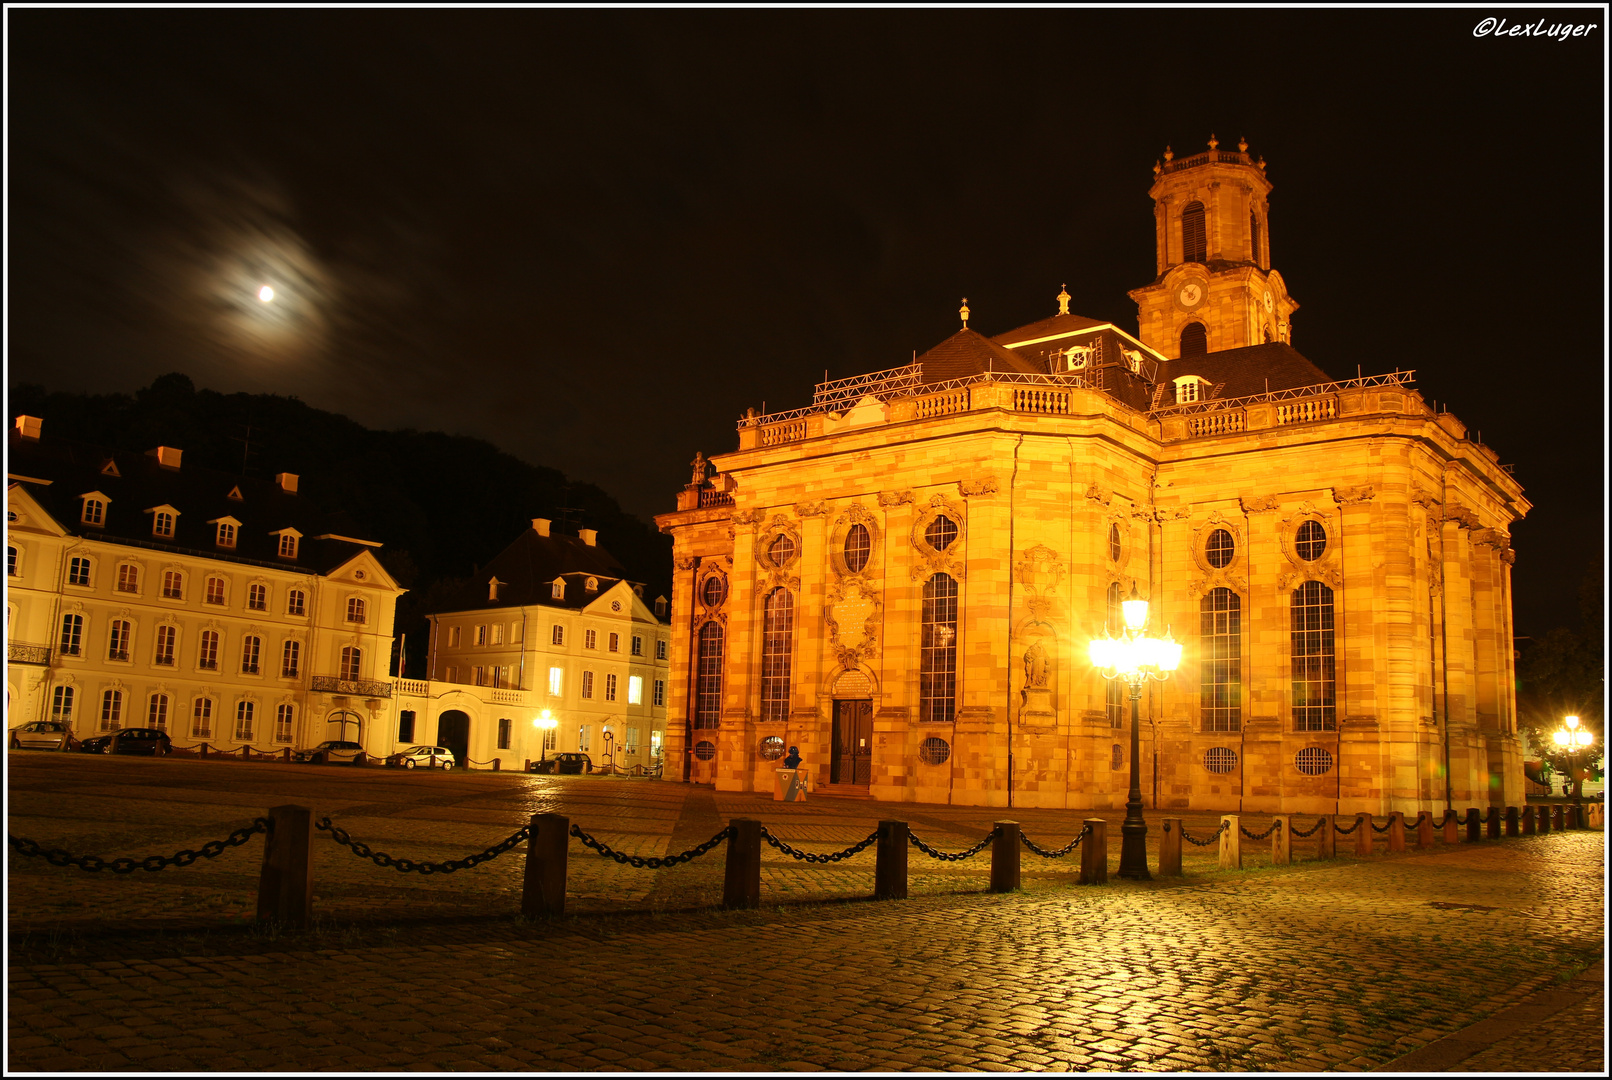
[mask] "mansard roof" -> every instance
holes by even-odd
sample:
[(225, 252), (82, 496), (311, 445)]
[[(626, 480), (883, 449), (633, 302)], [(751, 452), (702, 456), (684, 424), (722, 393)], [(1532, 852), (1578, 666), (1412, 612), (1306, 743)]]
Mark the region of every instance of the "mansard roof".
[(922, 383), (928, 384), (978, 375), (990, 371), (1003, 371), (1027, 373), (1043, 373), (1046, 369), (974, 331), (964, 327), (917, 358), (917, 362), (922, 368)]
[(1037, 321), (1002, 334), (994, 335), (990, 340), (1005, 347), (1011, 348), (1027, 342), (1056, 337), (1110, 324), (1103, 321), (1072, 314), (1061, 314)]
[[(626, 578), (626, 570), (619, 561), (604, 548), (588, 544), (578, 537), (552, 533), (543, 536), (535, 527), (527, 530), (478, 571), (471, 583), (451, 595), (431, 614), (536, 605), (579, 609), (596, 600), (605, 591)], [(495, 577), (501, 582), (497, 599), (489, 599), (488, 582)], [(553, 597), (553, 582), (564, 580), (565, 598)], [(586, 590), (586, 580), (591, 577), (597, 580), (597, 591)]]
[[(351, 540), (362, 535), (348, 514), (323, 512), (304, 495), (286, 491), (275, 481), (193, 466), (166, 467), (154, 456), (50, 437), (26, 440), (13, 429), (8, 439), (8, 469), (68, 534), (160, 551), (325, 574), (377, 542)], [(107, 501), (100, 527), (82, 524), (82, 496), (97, 492)], [(151, 509), (167, 505), (177, 511), (172, 537), (153, 536)], [(241, 522), (233, 549), (218, 548), (216, 520), (229, 516)], [(295, 559), (278, 556), (278, 532), (291, 529), (303, 536)]]
[(1335, 380), (1287, 343), (1271, 342), (1166, 361), (1158, 366), (1160, 381), (1170, 381), (1183, 376), (1197, 375), (1213, 386), (1223, 387), (1215, 397), (1228, 399), (1317, 385)]

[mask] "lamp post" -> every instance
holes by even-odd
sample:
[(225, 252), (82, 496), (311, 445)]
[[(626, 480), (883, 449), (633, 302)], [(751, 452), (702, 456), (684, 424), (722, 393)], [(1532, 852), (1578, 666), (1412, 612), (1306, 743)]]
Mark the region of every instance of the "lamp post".
[(1593, 733), (1580, 727), (1580, 720), (1575, 714), (1564, 717), (1564, 727), (1553, 733), (1553, 739), (1558, 745), (1567, 749), (1568, 755), (1568, 774), (1569, 786), (1573, 796), (1574, 827), (1583, 827), (1581, 786), (1575, 775), (1576, 748), (1591, 746), (1594, 740)]
[(541, 761), (546, 764), (546, 753), (548, 737), (548, 733), (558, 727), (558, 721), (554, 719), (550, 710), (544, 709), (533, 721), (533, 726), (541, 731), (542, 753)]
[(1142, 811), (1139, 763), (1139, 702), (1143, 683), (1150, 679), (1162, 681), (1179, 665), (1182, 648), (1168, 633), (1161, 639), (1145, 635), (1149, 611), (1148, 601), (1140, 599), (1134, 582), (1129, 598), (1121, 604), (1125, 625), (1122, 638), (1113, 638), (1105, 628), (1104, 637), (1092, 639), (1089, 648), (1091, 661), (1106, 679), (1122, 678), (1129, 687), (1132, 710), (1131, 726), (1130, 785), (1125, 819), (1121, 826), (1122, 844), (1118, 877), (1148, 880), (1151, 876), (1147, 868), (1146, 841), (1147, 828)]

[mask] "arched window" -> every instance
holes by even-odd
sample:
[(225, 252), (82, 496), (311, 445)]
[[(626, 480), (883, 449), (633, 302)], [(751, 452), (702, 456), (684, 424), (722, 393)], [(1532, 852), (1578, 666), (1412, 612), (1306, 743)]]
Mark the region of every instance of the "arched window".
[(298, 641), (288, 639), (283, 643), (282, 664), (282, 677), (295, 679), (299, 676), (300, 662), (300, 645)]
[(152, 662), (157, 665), (170, 666), (174, 665), (177, 639), (177, 628), (171, 625), (162, 625), (157, 627), (155, 650)]
[(218, 631), (211, 630), (201, 632), (198, 656), (198, 668), (205, 670), (217, 670), (220, 635)]
[(75, 690), (72, 686), (60, 685), (54, 688), (52, 701), (51, 714), (53, 720), (66, 723), (70, 722), (72, 717)]
[(941, 572), (929, 579), (924, 588), (921, 615), (921, 655), (919, 717), (921, 721), (950, 722), (956, 717), (956, 645), (958, 614), (958, 596), (956, 580)]
[(277, 706), (274, 742), (287, 744), (292, 743), (294, 715), (294, 705), (286, 703)]
[(148, 714), (146, 726), (166, 730), (169, 708), (169, 698), (166, 694), (154, 693), (148, 699)]
[(1201, 717), (1204, 731), (1221, 732), (1238, 731), (1240, 726), (1240, 597), (1229, 589), (1217, 586), (1201, 600), (1200, 647), (1200, 699)]
[(260, 671), (261, 639), (256, 636), (248, 635), (243, 640), (241, 667), (242, 674), (258, 675)]
[(1194, 321), (1189, 323), (1181, 330), (1180, 341), (1180, 358), (1207, 355), (1207, 344), (1206, 329), (1202, 323)]
[(268, 607), (268, 590), (266, 585), (255, 583), (249, 586), (247, 607), (251, 610), (267, 611)]
[(340, 679), (344, 681), (355, 681), (360, 679), (361, 661), (361, 649), (350, 646), (345, 646), (341, 649), (340, 658)]
[(305, 593), (297, 588), (287, 592), (287, 615), (298, 616), (306, 615), (306, 602)]
[(694, 723), (696, 729), (718, 728), (720, 719), (724, 653), (724, 630), (719, 622), (712, 620), (706, 622), (701, 628), (698, 642)]
[(1264, 264), (1260, 250), (1261, 232), (1257, 211), (1251, 209), (1250, 214), (1249, 236), (1250, 240), (1250, 260), (1263, 268)]
[(557, 578), (551, 584), (551, 598), (555, 599), (564, 600), (565, 596), (565, 584), (562, 578)]
[(1316, 581), (1306, 581), (1292, 594), (1291, 613), (1292, 685), (1294, 726), (1297, 731), (1330, 731), (1336, 729), (1335, 694), (1334, 593), (1328, 586)]
[(109, 689), (103, 692), (100, 731), (115, 731), (121, 728), (122, 691), (113, 689)]
[(126, 620), (114, 619), (110, 624), (109, 631), (107, 660), (128, 661), (132, 636), (130, 623)]
[(252, 701), (243, 700), (238, 702), (236, 722), (234, 736), (236, 740), (249, 741), (253, 738), (253, 725), (255, 710), (255, 705)]
[(762, 644), (761, 717), (763, 721), (787, 720), (790, 700), (790, 674), (793, 628), (793, 597), (787, 589), (777, 588), (768, 594), (764, 606)]
[(121, 564), (118, 570), (117, 591), (137, 594), (139, 590), (139, 568), (132, 564)]
[(865, 568), (869, 560), (871, 545), (870, 535), (866, 525), (856, 522), (847, 530), (843, 547), (843, 553), (846, 566), (852, 573), (859, 573)]
[(225, 601), (225, 580), (220, 577), (208, 577), (205, 582), (204, 603), (215, 605), (223, 605)]
[[(1124, 722), (1124, 687), (1121, 678), (1105, 679), (1105, 712), (1112, 728), (1121, 728)], [(1112, 582), (1107, 589), (1105, 610), (1106, 630), (1110, 636), (1120, 636), (1124, 629), (1121, 587), (1118, 582)]]
[(162, 594), (163, 598), (183, 599), (184, 576), (181, 571), (169, 570), (164, 572)]
[(210, 699), (203, 697), (199, 697), (194, 700), (193, 706), (191, 736), (195, 738), (209, 738), (212, 734), (211, 728), (212, 704)]
[(1182, 262), (1205, 263), (1207, 256), (1205, 211), (1202, 203), (1193, 201), (1183, 208), (1181, 219), (1183, 252)]
[(364, 599), (355, 597), (348, 600), (346, 621), (351, 623), (362, 624), (366, 622), (366, 603)]
[(79, 557), (75, 556), (70, 559), (68, 575), (68, 584), (82, 586), (90, 586), (92, 582), (91, 574), (92, 562), (88, 557)]

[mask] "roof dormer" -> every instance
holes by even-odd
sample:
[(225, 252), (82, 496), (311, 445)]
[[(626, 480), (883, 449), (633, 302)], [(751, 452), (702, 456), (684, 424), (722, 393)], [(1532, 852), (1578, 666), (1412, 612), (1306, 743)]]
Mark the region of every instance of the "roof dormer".
[(79, 496), (81, 503), (80, 523), (94, 527), (101, 528), (105, 527), (107, 509), (111, 500), (109, 496), (97, 490)]
[(232, 550), (238, 546), (238, 537), (242, 522), (232, 516), (225, 516), (220, 518), (210, 520), (208, 524), (214, 525), (216, 530), (215, 537), (216, 546), (223, 549)]
[(162, 504), (157, 506), (147, 508), (142, 512), (152, 515), (151, 534), (154, 538), (169, 540), (173, 539), (176, 533), (177, 521), (181, 511), (169, 504)]

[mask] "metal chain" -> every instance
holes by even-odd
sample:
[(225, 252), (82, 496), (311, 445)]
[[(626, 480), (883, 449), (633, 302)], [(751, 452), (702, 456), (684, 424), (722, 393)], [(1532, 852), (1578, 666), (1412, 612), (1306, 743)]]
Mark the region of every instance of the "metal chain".
[(1215, 843), (1222, 832), (1226, 831), (1231, 824), (1226, 821), (1222, 821), (1219, 827), (1205, 839), (1199, 840), (1190, 835), (1183, 826), (1182, 831), (1182, 838), (1193, 845), (1201, 847)]
[(108, 868), (115, 873), (126, 874), (138, 869), (149, 871), (161, 870), (171, 866), (189, 866), (199, 858), (215, 858), (229, 848), (243, 844), (255, 834), (272, 831), (272, 821), (259, 817), (249, 826), (236, 830), (226, 839), (206, 842), (199, 850), (186, 849), (168, 857), (154, 855), (138, 859), (123, 857), (107, 861), (95, 856), (74, 856), (61, 849), (43, 849), (34, 841), (7, 833), (10, 844), (19, 854), (44, 858), (49, 864), (60, 867), (75, 866), (86, 871), (95, 873)]
[(1091, 825), (1085, 825), (1079, 833), (1064, 847), (1056, 851), (1049, 851), (1042, 848), (1021, 831), (1020, 836), (1022, 843), (1034, 853), (1045, 858), (1059, 858), (1069, 854), (1091, 833)]
[(761, 836), (772, 846), (796, 859), (814, 863), (838, 862), (863, 851), (879, 837), (877, 829), (858, 843), (840, 852), (821, 854), (800, 851), (774, 836), (764, 825), (761, 829)]
[(1273, 821), (1269, 827), (1263, 833), (1255, 834), (1245, 827), (1239, 825), (1239, 831), (1243, 837), (1253, 840), (1262, 840), (1271, 836), (1277, 828), (1278, 822)]
[(1379, 834), (1387, 833), (1391, 827), (1391, 823), (1386, 823), (1380, 828), (1372, 821), (1371, 826), (1372, 831)]
[(574, 823), (570, 828), (569, 835), (578, 838), (582, 843), (602, 856), (614, 859), (618, 863), (640, 868), (656, 869), (673, 866), (686, 862), (705, 854), (733, 834), (732, 826), (725, 827), (707, 841), (680, 854), (661, 857), (638, 857), (615, 851), (605, 844), (586, 833)]
[(435, 873), (451, 873), (461, 869), (472, 868), (509, 850), (528, 838), (530, 829), (523, 828), (504, 840), (480, 852), (461, 859), (435, 863), (422, 861), (418, 862), (404, 858), (396, 859), (385, 853), (374, 851), (365, 844), (351, 839), (348, 833), (336, 826), (326, 816), (314, 824), (317, 829), (330, 832), (334, 840), (349, 847), (356, 856), (369, 859), (381, 868), (391, 867), (403, 873), (416, 872), (427, 875)]
[(1308, 831), (1303, 831), (1295, 829), (1290, 826), (1290, 835), (1299, 838), (1306, 838), (1315, 834), (1326, 822), (1326, 818), (1318, 818), (1316, 823)]
[(1357, 831), (1361, 820), (1357, 818), (1354, 825), (1347, 828), (1338, 825), (1334, 821), (1334, 826), (1335, 832), (1341, 835), (1348, 835)]
[(956, 853), (948, 853), (937, 850), (926, 843), (909, 831), (908, 838), (910, 843), (929, 856), (944, 861), (961, 861), (978, 854), (994, 840), (998, 834), (999, 830), (993, 827), (992, 831), (976, 845), (968, 850)]

